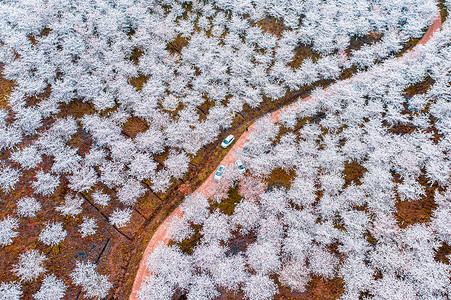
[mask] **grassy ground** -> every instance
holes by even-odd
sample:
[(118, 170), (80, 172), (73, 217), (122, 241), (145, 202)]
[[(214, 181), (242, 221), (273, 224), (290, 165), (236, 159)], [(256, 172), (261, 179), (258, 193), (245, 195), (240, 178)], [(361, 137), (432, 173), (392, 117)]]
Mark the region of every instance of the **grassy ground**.
[(435, 82), (430, 76), (428, 76), (422, 81), (411, 85), (405, 89), (405, 96), (410, 99), (413, 95), (420, 94), (425, 94)]
[(446, 1), (444, 0), (439, 0), (438, 3), (438, 7), (439, 5), (441, 18), (442, 23), (446, 21), (448, 14), (448, 10), (446, 6)]
[[(7, 98), (8, 96), (11, 92), (14, 86), (14, 83), (11, 81), (7, 80), (2, 76), (0, 76), (0, 109), (8, 109), (8, 105)], [(3, 68), (3, 67), (0, 63), (0, 73), (2, 72)]]
[[(344, 291), (344, 281), (340, 278), (336, 278), (329, 280), (327, 280), (317, 276), (313, 276), (306, 289), (306, 291), (302, 292), (297, 292), (290, 289), (286, 287), (279, 285), (279, 293), (273, 298), (276, 300), (330, 300), (338, 299)], [(247, 299), (242, 292), (222, 291), (222, 294), (215, 300), (238, 300)], [(182, 298), (178, 299), (181, 300)]]
[(354, 161), (346, 161), (345, 164), (345, 168), (343, 172), (345, 183), (344, 188), (352, 184), (352, 183), (356, 185), (361, 185), (361, 181), (360, 181), (363, 177), (366, 170), (365, 168), (361, 166), (358, 162)]
[(233, 213), (236, 206), (243, 198), (239, 193), (238, 186), (234, 186), (236, 187), (231, 187), (228, 192), (227, 197), (226, 199), (220, 202), (214, 202), (210, 207), (210, 211), (212, 212), (216, 210), (217, 209), (222, 213), (231, 216)]
[(270, 189), (279, 188), (284, 188), (288, 190), (291, 186), (292, 181), (295, 179), (295, 175), (296, 175), (294, 170), (286, 170), (279, 168), (276, 169), (272, 170), (272, 171), (268, 177), (264, 179), (264, 181), (267, 185), (269, 190)]
[(425, 189), (425, 194), (420, 200), (412, 201), (401, 201), (397, 196), (396, 210), (397, 208), (395, 215), (397, 219), (399, 226), (403, 228), (416, 223), (428, 223), (431, 219), (433, 210), (437, 208), (437, 205), (434, 200), (434, 195), (438, 188), (437, 183), (430, 185), (427, 178), (424, 175), (419, 178), (419, 182), (421, 186)]

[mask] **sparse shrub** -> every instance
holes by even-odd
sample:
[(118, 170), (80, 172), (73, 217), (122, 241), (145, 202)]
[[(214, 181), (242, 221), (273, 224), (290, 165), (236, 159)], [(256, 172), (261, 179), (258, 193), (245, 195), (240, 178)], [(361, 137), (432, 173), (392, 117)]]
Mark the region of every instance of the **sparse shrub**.
[(65, 238), (67, 234), (67, 233), (63, 228), (62, 223), (58, 222), (47, 222), (44, 229), (43, 229), (39, 235), (39, 240), (46, 245), (51, 246), (55, 246), (61, 243)]
[(31, 281), (37, 278), (40, 274), (45, 272), (47, 270), (43, 266), (44, 261), (48, 259), (41, 253), (37, 250), (28, 250), (19, 256), (19, 263), (14, 266), (13, 271), (19, 277), (22, 282), (26, 282)]
[(9, 215), (1, 221), (0, 222), (0, 245), (2, 246), (6, 246), (12, 244), (13, 240), (19, 233), (15, 231), (19, 226), (19, 220), (16, 218), (12, 217)]

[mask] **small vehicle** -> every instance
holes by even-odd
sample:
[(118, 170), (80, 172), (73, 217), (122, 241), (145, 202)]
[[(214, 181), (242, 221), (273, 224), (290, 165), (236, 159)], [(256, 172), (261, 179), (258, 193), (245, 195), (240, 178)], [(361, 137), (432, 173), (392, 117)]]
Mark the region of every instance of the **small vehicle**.
[(230, 135), (226, 137), (221, 144), (221, 147), (225, 149), (226, 148), (231, 145), (234, 140), (235, 139), (233, 135)]
[(241, 160), (237, 160), (236, 159), (235, 164), (237, 167), (240, 173), (245, 173), (246, 169), (245, 169), (243, 164), (242, 164)]
[(218, 168), (217, 172), (215, 173), (214, 178), (215, 181), (219, 181), (222, 177), (223, 174), (222, 173), (225, 168), (225, 166), (224, 165), (220, 165)]

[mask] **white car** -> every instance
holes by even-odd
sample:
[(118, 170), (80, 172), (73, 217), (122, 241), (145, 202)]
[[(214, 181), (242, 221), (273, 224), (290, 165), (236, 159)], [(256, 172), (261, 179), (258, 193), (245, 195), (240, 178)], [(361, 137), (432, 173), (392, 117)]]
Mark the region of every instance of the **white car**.
[(220, 165), (218, 168), (217, 172), (215, 173), (214, 178), (215, 181), (219, 181), (222, 177), (223, 174), (222, 173), (225, 168), (225, 166), (224, 165)]
[(237, 167), (240, 173), (245, 173), (246, 169), (245, 169), (243, 164), (242, 164), (241, 160), (237, 160), (236, 159), (235, 164)]
[(234, 140), (235, 139), (233, 135), (228, 135), (230, 136), (227, 136), (221, 144), (221, 147), (225, 149), (226, 148), (231, 145)]

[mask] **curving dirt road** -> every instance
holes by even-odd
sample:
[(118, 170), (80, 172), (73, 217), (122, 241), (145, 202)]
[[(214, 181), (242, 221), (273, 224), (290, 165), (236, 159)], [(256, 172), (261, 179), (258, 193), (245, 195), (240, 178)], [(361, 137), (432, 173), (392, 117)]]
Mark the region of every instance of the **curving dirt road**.
[[(143, 254), (136, 277), (134, 282), (132, 291), (129, 300), (138, 300), (137, 294), (145, 277), (149, 274), (145, 263), (147, 258), (157, 246), (168, 243), (171, 237), (169, 230), (169, 225), (173, 219), (182, 217), (183, 215), (179, 205), (165, 220), (158, 228), (152, 237)], [(237, 154), (242, 152), (244, 145), (248, 140), (249, 135), (255, 129), (255, 123), (250, 126), (246, 132), (241, 135), (220, 163), (226, 166), (233, 164), (237, 158)], [(436, 31), (441, 29), (441, 17), (439, 14), (430, 26), (425, 34), (415, 47), (419, 45), (425, 45), (430, 39)], [(202, 193), (207, 197), (212, 196), (212, 191), (214, 191), (214, 171), (194, 193)], [(281, 112), (288, 109), (295, 109), (298, 103), (308, 100), (312, 97), (309, 96), (271, 113), (272, 120), (273, 124), (279, 121), (279, 117)], [(416, 48), (414, 48), (401, 57), (402, 58), (406, 55), (411, 56)], [(345, 82), (349, 82), (348, 78)]]

